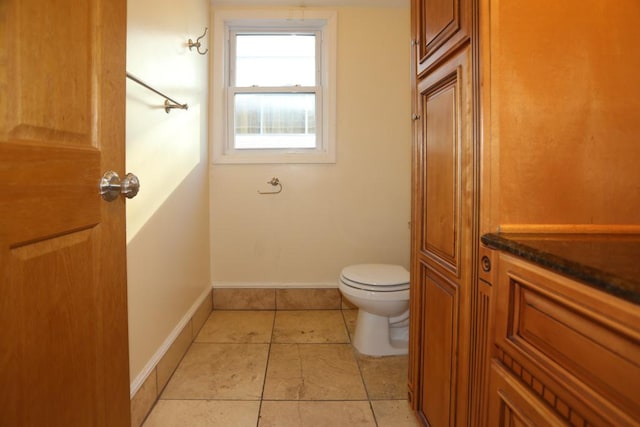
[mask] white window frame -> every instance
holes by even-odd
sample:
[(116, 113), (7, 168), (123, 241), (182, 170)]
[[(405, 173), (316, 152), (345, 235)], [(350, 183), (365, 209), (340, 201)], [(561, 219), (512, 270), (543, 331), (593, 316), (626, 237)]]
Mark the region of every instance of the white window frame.
[[(335, 123), (336, 119), (336, 54), (337, 12), (330, 10), (310, 10), (305, 8), (293, 10), (214, 10), (213, 15), (212, 49), (211, 94), (211, 123), (210, 132), (212, 144), (212, 162), (222, 164), (271, 163), (335, 163), (336, 151)], [(234, 149), (232, 132), (233, 112), (232, 94), (238, 93), (237, 89), (230, 89), (229, 80), (230, 66), (229, 37), (232, 32), (241, 28), (245, 29), (302, 32), (316, 32), (320, 35), (321, 63), (319, 81), (320, 86), (316, 98), (316, 123), (317, 145), (316, 149)]]
[[(268, 28), (252, 26), (248, 27), (236, 25), (229, 28), (229, 79), (227, 87), (227, 103), (228, 119), (227, 142), (230, 147), (239, 146), (236, 142), (234, 114), (236, 94), (297, 94), (301, 93), (314, 95), (315, 103), (314, 113), (316, 123), (322, 124), (322, 57), (321, 46), (322, 34), (320, 29), (306, 27), (278, 27)], [(285, 35), (296, 34), (313, 35), (315, 42), (315, 65), (314, 86), (286, 86), (254, 87), (238, 86), (235, 82), (236, 73), (233, 61), (236, 57), (234, 39), (239, 35), (244, 34)], [(322, 141), (322, 126), (316, 126), (314, 137), (316, 148), (301, 149), (300, 153), (320, 148)]]

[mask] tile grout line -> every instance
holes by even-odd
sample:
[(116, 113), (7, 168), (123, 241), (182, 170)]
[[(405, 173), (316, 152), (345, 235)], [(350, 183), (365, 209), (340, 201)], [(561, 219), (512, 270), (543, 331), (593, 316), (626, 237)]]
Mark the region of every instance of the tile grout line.
[(256, 427), (259, 427), (264, 397), (264, 391), (265, 391), (269, 362), (271, 358), (271, 348), (273, 343), (275, 326), (276, 319), (277, 313), (277, 309), (273, 311), (274, 315), (273, 317), (270, 336), (268, 346), (267, 356), (267, 360), (265, 365), (264, 376), (260, 397), (257, 417), (256, 422)]
[(352, 353), (356, 362), (362, 383), (365, 390), (368, 405), (374, 420), (376, 427), (378, 426), (378, 422), (375, 411), (374, 411), (371, 398), (370, 393), (365, 381), (360, 358), (358, 357), (358, 353), (352, 343), (352, 338), (349, 330), (347, 326), (347, 322), (345, 316), (344, 310), (341, 310), (341, 312), (345, 328), (346, 328), (348, 337), (349, 337), (349, 342), (351, 346)]

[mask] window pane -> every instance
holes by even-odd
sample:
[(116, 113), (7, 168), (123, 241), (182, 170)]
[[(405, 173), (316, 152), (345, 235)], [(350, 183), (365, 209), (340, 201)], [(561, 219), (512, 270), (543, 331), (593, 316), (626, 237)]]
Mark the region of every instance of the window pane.
[(316, 86), (315, 69), (315, 35), (272, 34), (268, 35), (248, 34), (237, 34), (236, 39), (236, 57), (235, 86), (240, 87), (263, 86)]
[(234, 148), (239, 149), (299, 148), (316, 148), (316, 130), (315, 93), (297, 93), (293, 94), (273, 93), (267, 94), (236, 94), (234, 98), (235, 109), (234, 114)]

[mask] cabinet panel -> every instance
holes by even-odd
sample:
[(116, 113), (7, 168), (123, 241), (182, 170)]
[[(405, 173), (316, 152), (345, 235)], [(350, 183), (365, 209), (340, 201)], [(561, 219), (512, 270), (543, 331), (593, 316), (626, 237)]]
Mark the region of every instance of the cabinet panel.
[(418, 56), (419, 60), (417, 74), (421, 73), (451, 52), (458, 46), (467, 41), (470, 33), (469, 29), (470, 13), (469, 0), (416, 0), (416, 6), (417, 12), (415, 17), (417, 30), (416, 38), (418, 42)]
[(424, 353), (422, 359), (422, 380), (421, 411), (431, 426), (450, 426), (455, 418), (455, 400), (458, 323), (458, 299), (459, 289), (457, 285), (447, 280), (427, 267), (424, 271), (423, 281), (425, 288), (423, 304), (424, 310), (423, 337)]
[(457, 263), (457, 246), (456, 237), (459, 202), (458, 198), (460, 182), (457, 164), (459, 142), (455, 128), (456, 116), (459, 106), (456, 100), (456, 76), (452, 75), (444, 87), (440, 88), (433, 93), (423, 94), (424, 109), (426, 124), (426, 142), (429, 147), (425, 160), (426, 178), (426, 192), (424, 212), (426, 213), (426, 221), (425, 234), (423, 238), (425, 250), (436, 253), (454, 267)]
[(470, 203), (467, 199), (463, 200), (464, 194), (463, 188), (469, 180), (470, 164), (471, 160), (468, 156), (470, 145), (468, 129), (469, 117), (464, 114), (468, 111), (468, 105), (467, 50), (447, 63), (418, 84), (420, 113), (423, 118), (420, 143), (422, 156), (419, 167), (420, 208), (420, 251), (447, 269), (456, 277), (460, 277), (461, 257), (461, 244), (467, 230), (462, 230), (463, 222), (463, 203)]
[(427, 50), (437, 44), (439, 35), (441, 39), (446, 38), (447, 33), (456, 30), (459, 26), (459, 2), (451, 0), (432, 0), (424, 3), (423, 20), (424, 18), (424, 40)]
[[(480, 279), (477, 283), (477, 291), (474, 309), (472, 336), (472, 343), (470, 353), (472, 366), (471, 371), (471, 392), (474, 396), (470, 402), (470, 426), (485, 426), (487, 412), (489, 373), (489, 362), (491, 358), (491, 352), (493, 341), (493, 283), (490, 260), (484, 270), (480, 268)], [(487, 259), (492, 256), (492, 252), (481, 246), (480, 257)]]
[(640, 354), (640, 343), (632, 338), (609, 328), (597, 320), (570, 308), (562, 302), (545, 296), (526, 286), (521, 286), (515, 282), (515, 291), (519, 294), (513, 308), (514, 314), (518, 319), (518, 324), (510, 326), (517, 329), (512, 332), (524, 341), (523, 345), (531, 346), (572, 373), (582, 378), (592, 386), (613, 393), (617, 392), (622, 396), (632, 396), (635, 401), (626, 403), (631, 407), (640, 407), (640, 397), (635, 393), (640, 387), (640, 361), (631, 359), (633, 354)]
[(640, 133), (640, 91), (638, 41), (640, 37), (640, 4), (637, 0), (589, 2), (578, 0), (544, 0), (510, 1), (491, 1), (486, 81), (490, 81), (490, 118), (486, 125), (496, 145), (495, 155), (488, 159), (488, 166), (496, 172), (490, 184), (495, 205), (491, 228), (509, 226), (512, 230), (543, 229), (551, 225), (563, 225), (569, 229), (640, 224), (640, 194), (637, 184), (640, 180), (640, 145), (637, 140)]

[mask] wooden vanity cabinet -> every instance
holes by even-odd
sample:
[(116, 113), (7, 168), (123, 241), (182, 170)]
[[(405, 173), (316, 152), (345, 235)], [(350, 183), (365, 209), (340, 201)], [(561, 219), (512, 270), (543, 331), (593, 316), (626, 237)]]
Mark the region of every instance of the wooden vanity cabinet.
[(640, 422), (640, 310), (638, 306), (505, 253), (499, 253), (497, 281), (494, 285), (495, 323), (489, 390), (489, 426), (515, 425), (594, 425), (637, 426)]

